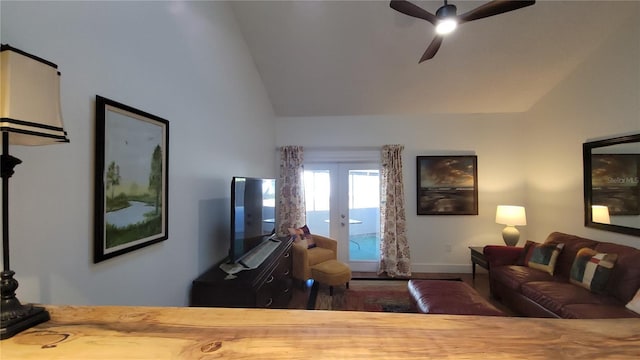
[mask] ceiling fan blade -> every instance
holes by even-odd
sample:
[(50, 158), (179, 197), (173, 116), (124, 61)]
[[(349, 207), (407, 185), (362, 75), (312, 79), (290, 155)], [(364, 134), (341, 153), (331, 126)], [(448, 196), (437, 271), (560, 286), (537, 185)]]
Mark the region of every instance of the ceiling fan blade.
[(521, 0), (495, 0), (484, 4), (474, 9), (463, 14), (458, 17), (460, 23), (476, 20), (496, 15), (526, 7), (534, 4), (536, 0), (519, 1)]
[(426, 50), (419, 61), (419, 63), (421, 63), (434, 57), (441, 45), (443, 40), (443, 36), (436, 36)]
[(418, 18), (423, 19), (435, 25), (438, 20), (436, 16), (421, 8), (405, 0), (391, 0), (390, 5), (391, 8), (406, 15)]

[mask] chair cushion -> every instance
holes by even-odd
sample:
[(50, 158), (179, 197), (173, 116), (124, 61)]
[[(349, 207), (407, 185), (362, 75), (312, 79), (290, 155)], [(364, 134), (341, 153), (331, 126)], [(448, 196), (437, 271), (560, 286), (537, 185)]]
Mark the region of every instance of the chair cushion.
[(307, 250), (308, 261), (309, 261), (308, 265), (311, 266), (330, 260), (336, 260), (336, 254), (332, 250), (324, 248), (319, 247), (315, 247)]
[(311, 267), (312, 278), (320, 283), (332, 286), (347, 283), (351, 278), (352, 274), (349, 266), (336, 260), (329, 260), (315, 265)]

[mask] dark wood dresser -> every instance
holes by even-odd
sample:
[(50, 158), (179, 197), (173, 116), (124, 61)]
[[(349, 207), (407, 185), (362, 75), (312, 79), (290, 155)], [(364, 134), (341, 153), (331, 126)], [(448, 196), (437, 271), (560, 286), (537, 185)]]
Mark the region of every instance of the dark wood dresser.
[(258, 268), (251, 270), (246, 270), (236, 273), (234, 279), (227, 279), (227, 273), (219, 268), (220, 262), (194, 280), (192, 285), (190, 301), (190, 306), (227, 307), (264, 308), (287, 308), (292, 295), (292, 280), (291, 276), (292, 260), (292, 239), (288, 237), (283, 237), (280, 244)]

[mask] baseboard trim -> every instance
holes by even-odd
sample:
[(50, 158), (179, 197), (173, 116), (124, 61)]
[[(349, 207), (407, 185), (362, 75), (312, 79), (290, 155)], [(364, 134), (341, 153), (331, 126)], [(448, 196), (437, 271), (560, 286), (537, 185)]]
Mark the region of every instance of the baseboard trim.
[[(416, 264), (415, 263), (411, 265), (411, 272), (428, 273), (457, 273), (461, 274), (472, 273), (472, 268), (471, 264), (424, 264), (426, 263)], [(476, 272), (487, 271), (476, 265)]]

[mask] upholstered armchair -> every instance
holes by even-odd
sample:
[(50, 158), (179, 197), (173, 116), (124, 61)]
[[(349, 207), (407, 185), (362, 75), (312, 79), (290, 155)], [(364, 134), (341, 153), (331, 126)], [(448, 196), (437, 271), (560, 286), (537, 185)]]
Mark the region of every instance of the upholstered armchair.
[(330, 260), (337, 260), (337, 241), (333, 239), (324, 236), (311, 234), (316, 245), (317, 246), (307, 250), (305, 245), (298, 243), (293, 243), (292, 250), (293, 257), (292, 261), (293, 273), (293, 278), (298, 280), (305, 281), (311, 277), (311, 266)]

